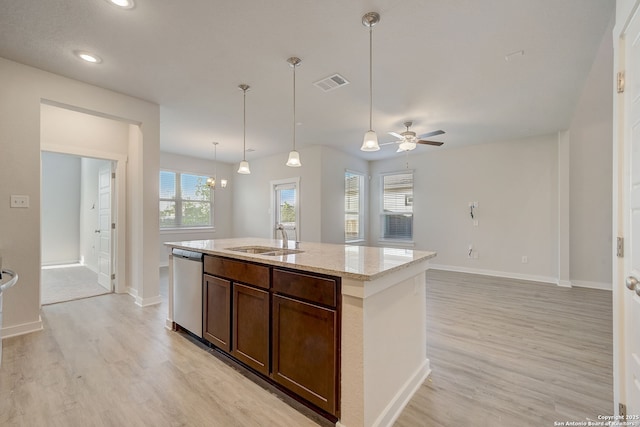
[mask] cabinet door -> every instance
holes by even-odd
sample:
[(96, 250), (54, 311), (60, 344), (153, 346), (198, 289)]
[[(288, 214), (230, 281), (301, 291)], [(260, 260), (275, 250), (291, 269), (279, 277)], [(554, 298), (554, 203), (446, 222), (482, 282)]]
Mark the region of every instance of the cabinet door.
[(232, 353), (237, 359), (265, 375), (269, 375), (269, 292), (236, 283), (233, 283), (233, 326)]
[(338, 368), (336, 311), (303, 302), (275, 294), (273, 298), (272, 378), (276, 381), (315, 405), (335, 415), (337, 411), (337, 376)]
[(203, 334), (205, 339), (217, 347), (227, 352), (230, 352), (230, 329), (231, 289), (231, 282), (223, 279), (207, 275), (204, 275), (204, 307)]

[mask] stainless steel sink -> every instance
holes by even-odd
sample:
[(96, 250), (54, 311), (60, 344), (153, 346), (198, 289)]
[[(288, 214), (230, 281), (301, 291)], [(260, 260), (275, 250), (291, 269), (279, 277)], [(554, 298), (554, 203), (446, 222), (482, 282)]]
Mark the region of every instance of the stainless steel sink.
[(268, 256), (280, 256), (299, 253), (304, 252), (300, 250), (282, 248), (276, 247), (254, 246), (240, 246), (242, 247), (225, 248), (226, 250), (245, 253), (254, 254), (258, 254)]

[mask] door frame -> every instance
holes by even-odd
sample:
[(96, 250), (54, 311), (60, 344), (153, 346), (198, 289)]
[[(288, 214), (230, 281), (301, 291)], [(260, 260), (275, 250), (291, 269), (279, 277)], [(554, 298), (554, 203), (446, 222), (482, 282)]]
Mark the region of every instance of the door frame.
[[(115, 231), (112, 235), (112, 256), (113, 264), (111, 268), (112, 275), (115, 272), (115, 278), (112, 282), (112, 289), (117, 293), (126, 293), (126, 249), (126, 175), (127, 156), (117, 154), (104, 151), (64, 145), (42, 143), (39, 150), (42, 151), (93, 158), (115, 162), (115, 180), (112, 187), (112, 192), (115, 191), (115, 197), (112, 193), (112, 199), (115, 203), (115, 210), (112, 206), (112, 216), (111, 221), (117, 225)], [(43, 215), (40, 211), (39, 215)]]
[[(99, 234), (98, 238), (99, 242), (98, 247), (98, 282), (101, 286), (105, 286), (102, 282), (102, 257), (103, 253), (102, 249), (104, 236), (103, 231), (108, 234), (108, 260), (109, 264), (108, 273), (106, 280), (109, 292), (113, 292), (114, 288), (113, 272), (114, 268), (115, 248), (113, 244), (115, 234), (112, 228), (114, 212), (115, 202), (114, 192), (115, 180), (114, 169), (115, 161), (102, 160), (108, 163), (108, 168), (106, 165), (99, 168), (98, 173), (98, 198), (97, 202), (98, 212), (98, 226)], [(104, 208), (109, 214), (109, 218), (106, 229), (103, 230), (102, 217), (101, 219), (103, 209), (102, 198), (102, 174), (108, 172), (108, 208)]]
[[(626, 404), (626, 384), (625, 359), (626, 355), (625, 336), (625, 292), (628, 292), (624, 284), (625, 276), (625, 268), (629, 257), (617, 257), (617, 237), (624, 237), (623, 254), (630, 254), (629, 218), (627, 213), (628, 201), (625, 195), (625, 181), (630, 179), (629, 161), (630, 157), (629, 139), (625, 129), (625, 105), (626, 101), (624, 93), (617, 94), (617, 82), (614, 77), (612, 84), (613, 104), (613, 176), (612, 237), (612, 289), (613, 311), (613, 383), (614, 403), (613, 414), (619, 414), (620, 403)], [(614, 68), (614, 76), (625, 69), (625, 43), (623, 37), (627, 29), (629, 22), (640, 6), (640, 0), (616, 0), (616, 20), (613, 32), (614, 56), (613, 64)]]
[(294, 184), (296, 189), (296, 204), (295, 208), (296, 222), (296, 229), (297, 241), (301, 241), (301, 229), (300, 206), (300, 176), (290, 178), (270, 181), (270, 221), (269, 225), (270, 229), (269, 234), (272, 238), (278, 238), (277, 233), (275, 228), (276, 224), (277, 209), (275, 192), (278, 185), (289, 184)]

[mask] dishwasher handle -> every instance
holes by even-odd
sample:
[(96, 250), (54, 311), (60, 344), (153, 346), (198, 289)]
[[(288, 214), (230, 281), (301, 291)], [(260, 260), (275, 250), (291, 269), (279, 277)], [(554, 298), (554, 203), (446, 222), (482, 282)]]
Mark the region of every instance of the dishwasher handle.
[(197, 252), (176, 248), (175, 247), (172, 251), (173, 256), (194, 261), (202, 262), (203, 260), (203, 254), (199, 252)]

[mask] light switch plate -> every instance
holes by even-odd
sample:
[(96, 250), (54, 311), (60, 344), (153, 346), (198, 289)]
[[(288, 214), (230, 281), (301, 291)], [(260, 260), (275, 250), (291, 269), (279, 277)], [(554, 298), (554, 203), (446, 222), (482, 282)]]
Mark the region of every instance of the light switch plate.
[(10, 202), (10, 207), (13, 208), (28, 208), (29, 206), (29, 196), (25, 195), (11, 195)]

